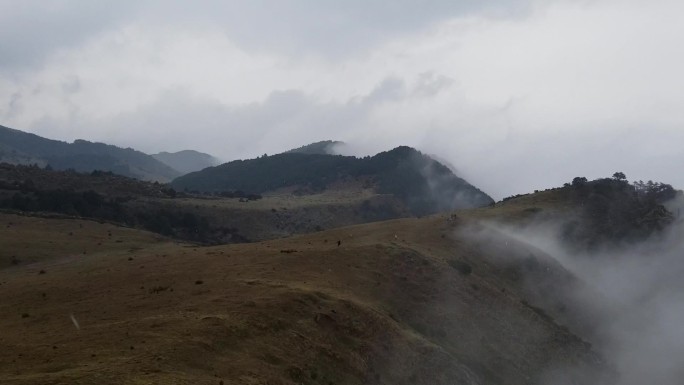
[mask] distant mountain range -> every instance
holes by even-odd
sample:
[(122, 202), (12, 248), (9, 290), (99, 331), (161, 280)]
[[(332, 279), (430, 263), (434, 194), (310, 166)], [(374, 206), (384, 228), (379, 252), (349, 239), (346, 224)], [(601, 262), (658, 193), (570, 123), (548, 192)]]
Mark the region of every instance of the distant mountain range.
[(413, 214), (422, 215), (447, 210), (485, 206), (494, 202), (492, 198), (453, 173), (449, 168), (412, 148), (403, 146), (367, 158), (321, 154), (317, 150), (328, 148), (327, 142), (319, 142), (290, 152), (248, 160), (238, 160), (184, 175), (174, 180), (171, 186), (180, 190), (211, 192), (238, 190), (260, 194), (284, 188), (293, 187), (305, 193), (313, 193), (323, 191), (333, 186), (338, 189), (347, 184), (363, 185), (379, 194), (391, 194), (400, 199)]
[(201, 170), (205, 168), (215, 166), (221, 163), (220, 160), (208, 154), (192, 150), (185, 150), (173, 153), (163, 152), (151, 155), (156, 159), (178, 171), (183, 174)]
[(493, 203), (492, 198), (453, 173), (448, 167), (412, 148), (403, 146), (365, 158), (335, 155), (334, 148), (344, 143), (330, 140), (313, 143), (280, 154), (248, 160), (238, 160), (216, 166), (220, 162), (211, 155), (189, 150), (172, 153), (166, 152), (151, 155), (132, 149), (80, 140), (70, 143), (44, 138), (34, 134), (0, 126), (0, 162), (15, 164), (33, 164), (58, 170), (73, 170), (79, 172), (105, 171), (146, 181), (170, 182), (178, 190), (209, 192), (238, 191), (261, 194), (288, 187), (297, 194), (307, 194), (340, 189), (358, 188), (378, 194), (389, 194), (402, 202), (408, 212), (419, 215), (454, 209), (485, 206)]
[(108, 171), (121, 175), (149, 181), (168, 182), (186, 172), (195, 171), (205, 167), (217, 164), (216, 160), (209, 155), (191, 151), (183, 151), (173, 154), (161, 153), (154, 156), (129, 148), (123, 148), (102, 143), (95, 143), (80, 139), (70, 143), (44, 138), (37, 135), (5, 127), (0, 125), (0, 162), (15, 164), (36, 164), (42, 167), (49, 166), (56, 170), (63, 170), (72, 169), (79, 172), (90, 172), (95, 170)]

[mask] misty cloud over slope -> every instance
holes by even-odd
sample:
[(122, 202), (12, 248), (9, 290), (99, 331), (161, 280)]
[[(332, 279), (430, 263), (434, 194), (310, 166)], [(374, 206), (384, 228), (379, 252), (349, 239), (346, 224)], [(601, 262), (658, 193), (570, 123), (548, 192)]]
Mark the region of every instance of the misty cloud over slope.
[(184, 174), (191, 172), (197, 171), (220, 164), (220, 160), (208, 154), (202, 153), (192, 150), (184, 150), (175, 153), (163, 152), (151, 155), (151, 156), (174, 169)]
[[(597, 251), (576, 253), (565, 246), (559, 236), (564, 221), (551, 223), (546, 219), (530, 223), (524, 227), (490, 223), (493, 230), (489, 235), (503, 234), (533, 246), (550, 255), (581, 280), (585, 284), (573, 286), (574, 291), (567, 293), (577, 303), (575, 311), (586, 311), (592, 321), (582, 330), (573, 330), (585, 336), (590, 335), (593, 346), (604, 358), (615, 379), (606, 383), (606, 373), (594, 373), (596, 383), (615, 385), (637, 385), (649, 383), (668, 385), (680, 384), (683, 373), (681, 358), (684, 354), (684, 333), (680, 330), (684, 320), (684, 284), (681, 278), (684, 273), (684, 221), (680, 218), (664, 233), (656, 234), (644, 242), (626, 244)], [(684, 202), (681, 197), (668, 204), (670, 211), (676, 214), (680, 212)], [(558, 373), (575, 369), (571, 367), (556, 368), (556, 373), (549, 373), (549, 377), (556, 377)], [(559, 385), (554, 382), (545, 385)]]

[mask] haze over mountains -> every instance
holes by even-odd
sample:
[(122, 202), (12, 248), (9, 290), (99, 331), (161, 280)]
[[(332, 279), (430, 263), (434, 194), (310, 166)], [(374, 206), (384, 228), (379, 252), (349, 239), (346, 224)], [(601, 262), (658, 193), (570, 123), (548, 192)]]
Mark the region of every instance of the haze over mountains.
[(82, 140), (77, 140), (71, 143), (47, 139), (36, 135), (0, 126), (0, 160), (8, 163), (31, 164), (37, 164), (44, 167), (48, 165), (57, 170), (73, 169), (82, 172), (89, 172), (95, 170), (111, 171), (123, 175), (145, 180), (169, 181), (180, 174), (178, 171), (148, 155), (130, 148), (124, 149), (114, 146), (101, 143), (95, 143)]
[(335, 1), (174, 1), (0, 0), (0, 125), (0, 172), (0, 385), (155, 385), (682, 385), (684, 376), (684, 190), (684, 150), (683, 2), (675, 0)]
[[(306, 227), (307, 223), (328, 216), (343, 218), (357, 211), (372, 213), (377, 202), (358, 204), (381, 196), (284, 193), (251, 199), (212, 195), (183, 195), (161, 185), (105, 173), (83, 174), (4, 164), (0, 169), (0, 203), (17, 205), (0, 214), (4, 226), (0, 236), (0, 290), (8, 299), (0, 304), (0, 327), (9, 332), (0, 336), (0, 361), (0, 379), (9, 384), (94, 382), (112, 385), (123, 382), (237, 384), (247, 383), (420, 385), (581, 384), (635, 385), (624, 374), (645, 380), (656, 375), (662, 385), (677, 385), (676, 369), (661, 369), (659, 363), (674, 364), (681, 349), (649, 328), (650, 312), (679, 308), (669, 289), (656, 285), (637, 286), (626, 293), (586, 272), (609, 273), (611, 264), (622, 269), (643, 265), (643, 239), (675, 246), (682, 221), (661, 205), (682, 195), (660, 184), (632, 185), (619, 178), (585, 181), (511, 199), (481, 208), (442, 212), (432, 216), (366, 223), (334, 229)], [(197, 234), (233, 234), (219, 243), (248, 241), (241, 235), (260, 232), (272, 240), (245, 244), (204, 246)], [(677, 268), (682, 262), (649, 254), (648, 281), (664, 261)], [(216, 227), (217, 218), (236, 219), (241, 228)], [(573, 255), (562, 242), (582, 245)], [(674, 322), (664, 330), (674, 333), (680, 323)], [(676, 274), (669, 274), (666, 282), (680, 282)], [(671, 353), (654, 361), (648, 354)], [(666, 313), (669, 321), (678, 321), (676, 314)]]
[(317, 154), (322, 155), (340, 155), (337, 149), (344, 145), (344, 143), (340, 141), (325, 140), (323, 141), (316, 142), (286, 151), (285, 153)]
[(220, 162), (210, 155), (190, 150), (173, 153), (163, 152), (151, 156), (132, 149), (122, 149), (115, 146), (78, 140), (72, 144), (47, 139), (1, 126), (0, 137), (3, 147), (0, 160), (18, 164), (36, 164), (60, 170), (72, 169), (79, 172), (106, 171), (143, 180), (170, 182), (177, 190), (206, 192), (239, 191), (246, 193), (262, 194), (290, 187), (300, 194), (319, 193), (329, 188), (336, 190), (370, 189), (379, 194), (394, 195), (413, 215), (423, 215), (451, 209), (483, 206), (493, 203), (492, 198), (456, 175), (447, 167), (414, 149), (404, 146), (369, 157), (361, 158), (335, 155), (335, 148), (345, 144), (335, 141), (320, 141), (275, 155), (249, 160), (239, 160), (216, 166)]
[(345, 143), (327, 140), (277, 154), (219, 164), (212, 156), (194, 151), (148, 155), (135, 150), (81, 140), (68, 144), (0, 126), (0, 291), (8, 300), (0, 305), (0, 327), (9, 332), (0, 338), (0, 369), (0, 382), (8, 384), (122, 382), (241, 384), (245, 383), (421, 385), (580, 384), (641, 385), (654, 379), (660, 385), (680, 385), (679, 357), (684, 353), (679, 327), (684, 321), (680, 298), (684, 195), (667, 183), (631, 181), (622, 172), (591, 181), (579, 176), (559, 187), (506, 198), (499, 202), (455, 174), (453, 169), (413, 148), (402, 146), (365, 157), (342, 156)]
[(71, 143), (43, 138), (37, 135), (5, 127), (0, 125), (0, 161), (12, 164), (36, 164), (42, 167), (48, 166), (58, 170), (72, 169), (81, 172), (90, 172), (94, 170), (109, 171), (122, 175), (144, 180), (164, 182), (169, 182), (174, 178), (188, 172), (198, 170), (219, 163), (212, 156), (194, 151), (183, 151), (171, 154), (165, 153), (149, 155), (130, 148), (123, 148), (102, 143), (95, 143), (80, 139)]
[(152, 157), (164, 163), (183, 174), (201, 170), (208, 167), (215, 166), (221, 163), (220, 160), (210, 155), (193, 150), (184, 150), (172, 153), (164, 152), (153, 154)]
[[(283, 153), (209, 167), (177, 177), (168, 184), (87, 168), (107, 163), (85, 162), (102, 153), (128, 173), (158, 159), (134, 150), (81, 141), (69, 145), (6, 129), (3, 156), (17, 164), (0, 163), (0, 293), (8, 299), (1, 304), (0, 363), (0, 381), (11, 384), (56, 383), (240, 383), (421, 385), (580, 384), (636, 385), (656, 377), (664, 385), (678, 385), (677, 359), (684, 351), (678, 346), (679, 304), (676, 295), (680, 270), (682, 192), (665, 183), (629, 181), (623, 173), (591, 181), (579, 176), (563, 186), (494, 202), (488, 195), (453, 173), (450, 168), (413, 148), (402, 146), (363, 158), (334, 155), (338, 142), (322, 141)], [(169, 163), (184, 159), (197, 168), (213, 159), (197, 152), (161, 154)], [(37, 161), (60, 163), (59, 150), (83, 162), (67, 171), (36, 165)], [(654, 328), (653, 314), (669, 322)], [(625, 282), (610, 274), (616, 271), (631, 279)], [(664, 339), (657, 330), (676, 337)]]

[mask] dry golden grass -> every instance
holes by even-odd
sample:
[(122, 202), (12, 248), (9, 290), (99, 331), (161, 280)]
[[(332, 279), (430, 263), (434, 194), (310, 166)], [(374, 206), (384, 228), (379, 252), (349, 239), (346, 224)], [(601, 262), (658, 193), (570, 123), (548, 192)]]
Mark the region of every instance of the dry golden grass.
[(17, 259), (21, 265), (50, 260), (79, 259), (89, 259), (103, 252), (109, 253), (127, 251), (133, 249), (147, 248), (157, 243), (162, 242), (163, 238), (156, 234), (89, 220), (59, 219), (52, 219), (0, 213), (0, 269), (11, 266), (13, 258)]
[(390, 218), (395, 218), (409, 215), (406, 209), (397, 199), (390, 195), (375, 194), (368, 190), (357, 188), (341, 188), (337, 190), (330, 189), (318, 194), (295, 196), (289, 191), (281, 191), (267, 195), (257, 201), (241, 201), (237, 198), (181, 198), (170, 200), (147, 198), (142, 198), (130, 204), (145, 208), (162, 206), (173, 209), (177, 209), (210, 219), (211, 226), (235, 229), (242, 236), (251, 241), (259, 241), (318, 231), (338, 227)]
[(238, 198), (224, 198), (218, 197), (199, 199), (201, 198), (180, 198), (176, 199), (182, 204), (191, 206), (196, 205), (222, 209), (257, 210), (269, 211), (273, 209), (280, 210), (288, 210), (308, 207), (338, 205), (358, 205), (364, 201), (380, 196), (370, 188), (364, 188), (361, 184), (352, 182), (346, 183), (338, 182), (321, 192), (298, 195), (294, 193), (298, 188), (297, 186), (289, 187), (263, 194), (263, 199), (251, 201), (242, 201)]
[[(83, 221), (18, 218), (12, 238), (2, 231), (2, 242), (15, 238), (24, 240), (2, 248), (36, 256), (36, 263), (0, 269), (0, 364), (0, 381), (4, 384), (445, 384), (449, 383), (528, 384), (549, 365), (564, 364), (591, 366), (594, 358), (587, 345), (550, 318), (522, 302), (529, 295), (524, 283), (501, 271), (514, 268), (530, 251), (525, 245), (486, 241), (468, 236), (463, 230), (475, 224), (479, 212), (463, 212), (453, 220), (447, 215), (399, 220), (349, 227), (261, 243), (210, 247), (195, 247), (161, 240), (151, 234)], [(90, 252), (84, 257), (62, 259), (108, 237), (108, 229), (123, 242), (103, 242), (97, 252)], [(451, 267), (450, 260), (470, 265), (470, 274)], [(555, 264), (547, 265), (558, 274), (564, 274)], [(73, 315), (80, 325), (79, 330), (69, 317)]]

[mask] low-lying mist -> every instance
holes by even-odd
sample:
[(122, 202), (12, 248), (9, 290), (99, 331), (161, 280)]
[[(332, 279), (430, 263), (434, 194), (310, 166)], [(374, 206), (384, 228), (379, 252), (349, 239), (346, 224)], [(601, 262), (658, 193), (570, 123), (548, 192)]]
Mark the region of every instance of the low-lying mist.
[[(496, 223), (486, 223), (491, 236), (504, 235), (525, 243), (548, 254), (581, 281), (582, 285), (573, 285), (572, 292), (566, 293), (575, 300), (576, 308), (571, 310), (590, 313), (589, 330), (571, 330), (584, 338), (589, 338), (593, 347), (605, 360), (606, 368), (599, 373), (588, 373), (594, 384), (621, 385), (638, 385), (649, 384), (670, 385), (681, 384), (684, 377), (684, 222), (678, 216), (684, 204), (680, 195), (677, 199), (665, 204), (676, 220), (664, 231), (638, 243), (627, 243), (598, 250), (578, 252), (564, 243), (561, 236), (562, 220), (551, 221), (547, 218), (531, 222), (524, 226)], [(571, 366), (550, 372), (547, 378), (563, 378), (563, 373), (575, 370)], [(558, 385), (566, 382), (553, 380), (542, 385)]]

